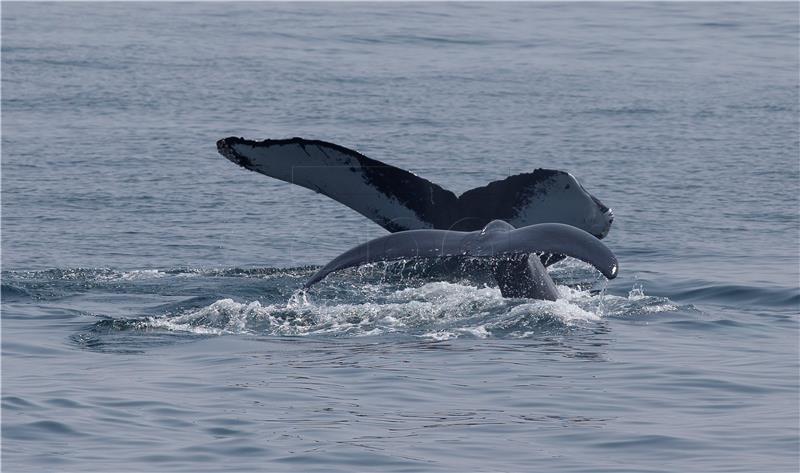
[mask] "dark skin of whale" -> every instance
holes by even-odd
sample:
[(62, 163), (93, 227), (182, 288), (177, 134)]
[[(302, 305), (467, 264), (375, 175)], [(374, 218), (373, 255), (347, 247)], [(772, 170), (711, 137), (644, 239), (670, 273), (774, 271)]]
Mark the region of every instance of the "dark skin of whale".
[(594, 236), (575, 227), (563, 224), (547, 223), (532, 225), (517, 229), (504, 221), (494, 220), (481, 230), (469, 232), (442, 230), (418, 230), (402, 231), (378, 238), (357, 246), (340, 255), (322, 268), (305, 283), (304, 288), (309, 288), (333, 272), (347, 268), (375, 262), (423, 258), (430, 259), (447, 257), (490, 258), (492, 270), (504, 297), (523, 297), (535, 299), (556, 300), (558, 295), (555, 285), (538, 258), (529, 256), (533, 253), (547, 253), (572, 257), (592, 265), (608, 279), (616, 278), (618, 271), (618, 262), (613, 252)]
[[(219, 153), (232, 162), (246, 169), (300, 186), (329, 197), (358, 212), (391, 232), (428, 229), (478, 231), (494, 220), (502, 220), (520, 228), (537, 223), (562, 223), (580, 228), (602, 239), (606, 236), (613, 221), (613, 212), (585, 189), (575, 177), (565, 171), (542, 169), (509, 177), (467, 191), (459, 195), (413, 173), (365, 156), (354, 150), (329, 142), (299, 138), (256, 141), (229, 136), (216, 142)], [(556, 258), (543, 255), (544, 265), (555, 262)], [(534, 159), (526, 152), (520, 151), (522, 159)]]

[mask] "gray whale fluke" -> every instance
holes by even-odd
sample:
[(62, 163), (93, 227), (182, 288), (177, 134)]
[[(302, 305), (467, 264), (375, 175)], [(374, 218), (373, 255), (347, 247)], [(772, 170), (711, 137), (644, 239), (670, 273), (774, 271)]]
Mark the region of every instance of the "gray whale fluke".
[(553, 223), (536, 224), (517, 229), (504, 221), (494, 220), (479, 231), (467, 232), (443, 230), (413, 230), (398, 232), (366, 242), (351, 249), (334, 259), (314, 274), (304, 285), (305, 290), (337, 270), (374, 262), (420, 258), (460, 257), (467, 258), (488, 258), (492, 260), (492, 270), (504, 297), (525, 297), (539, 299), (555, 300), (558, 294), (554, 284), (538, 257), (529, 257), (533, 253), (546, 253), (573, 257), (592, 265), (609, 279), (616, 278), (618, 271), (618, 263), (616, 257), (599, 239), (584, 231), (569, 225)]
[(561, 223), (578, 227), (600, 238), (606, 237), (613, 219), (612, 211), (584, 189), (574, 176), (564, 171), (541, 169), (513, 176), (467, 191), (460, 196), (410, 172), (367, 157), (353, 150), (329, 142), (299, 138), (257, 141), (231, 137), (217, 141), (218, 152), (231, 161), (247, 169), (310, 189), (334, 199), (367, 217), (391, 232), (428, 229), (471, 231), (480, 230), (493, 220), (504, 220), (517, 228), (540, 223)]

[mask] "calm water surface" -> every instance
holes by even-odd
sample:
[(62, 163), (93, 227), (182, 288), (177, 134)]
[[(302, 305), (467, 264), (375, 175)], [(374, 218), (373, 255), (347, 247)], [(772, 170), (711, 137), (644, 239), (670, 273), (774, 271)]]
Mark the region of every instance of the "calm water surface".
[[(6, 472), (77, 471), (687, 471), (798, 471), (800, 178), (798, 134), (798, 3), (655, 4), (26, 4), (2, 3), (2, 466)], [(502, 299), (497, 288), (474, 280), (427, 280), (415, 268), (396, 264), (337, 274), (303, 299), (293, 294), (316, 267), (355, 244), (385, 232), (359, 215), (315, 193), (239, 169), (216, 153), (215, 140), (232, 135), (259, 139), (298, 136), (333, 141), (416, 173), (458, 192), (540, 166), (569, 170), (618, 216), (606, 241), (619, 257), (622, 275), (608, 284), (586, 265), (566, 260), (552, 270), (564, 298), (555, 303)]]

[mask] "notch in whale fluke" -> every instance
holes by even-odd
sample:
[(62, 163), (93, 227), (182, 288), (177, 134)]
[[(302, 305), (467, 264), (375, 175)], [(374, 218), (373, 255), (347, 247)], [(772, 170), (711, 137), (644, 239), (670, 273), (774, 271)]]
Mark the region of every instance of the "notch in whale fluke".
[[(227, 159), (247, 169), (278, 179), (302, 186), (327, 196), (347, 206), (392, 232), (421, 229), (476, 231), (498, 218), (518, 227), (541, 223), (561, 223), (574, 226), (602, 238), (608, 233), (613, 217), (611, 210), (586, 191), (571, 174), (558, 170), (540, 169), (506, 178), (468, 191), (459, 196), (432, 182), (407, 171), (367, 157), (357, 151), (329, 142), (299, 138), (254, 141), (231, 136), (217, 142), (218, 151)], [(458, 162), (449, 161), (449, 165), (458, 167)]]

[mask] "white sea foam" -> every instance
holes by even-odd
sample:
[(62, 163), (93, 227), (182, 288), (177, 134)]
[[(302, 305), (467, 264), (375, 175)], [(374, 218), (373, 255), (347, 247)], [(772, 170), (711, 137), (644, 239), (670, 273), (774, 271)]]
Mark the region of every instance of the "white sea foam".
[(174, 317), (152, 317), (148, 319), (148, 324), (153, 327), (165, 328), (169, 330), (184, 331), (202, 334), (251, 333), (247, 326), (247, 319), (252, 317), (269, 316), (270, 307), (264, 307), (257, 301), (246, 304), (237, 303), (231, 299), (223, 299), (215, 302), (209, 306)]
[(161, 278), (167, 275), (165, 272), (159, 270), (153, 269), (148, 269), (144, 270), (135, 270), (131, 271), (123, 272), (119, 275), (117, 279), (125, 281), (136, 280), (148, 279)]
[[(461, 337), (483, 338), (529, 336), (541, 324), (574, 325), (598, 322), (607, 313), (614, 314), (626, 311), (625, 304), (632, 305), (628, 298), (604, 295), (605, 303), (588, 291), (559, 286), (560, 300), (549, 301), (503, 298), (496, 287), (479, 287), (447, 282), (433, 282), (417, 287), (404, 288), (387, 293), (385, 286), (361, 287), (371, 297), (365, 302), (344, 303), (332, 301), (316, 301), (303, 291), (298, 291), (284, 304), (263, 304), (259, 301), (237, 302), (231, 299), (219, 300), (208, 306), (172, 315), (149, 318), (145, 323), (149, 327), (203, 334), (262, 334), (299, 336), (325, 334), (355, 336), (381, 335), (395, 332), (437, 340), (444, 340)], [(382, 289), (383, 297), (372, 297)], [(641, 307), (641, 301), (632, 303)], [(662, 300), (657, 307), (663, 308)]]

